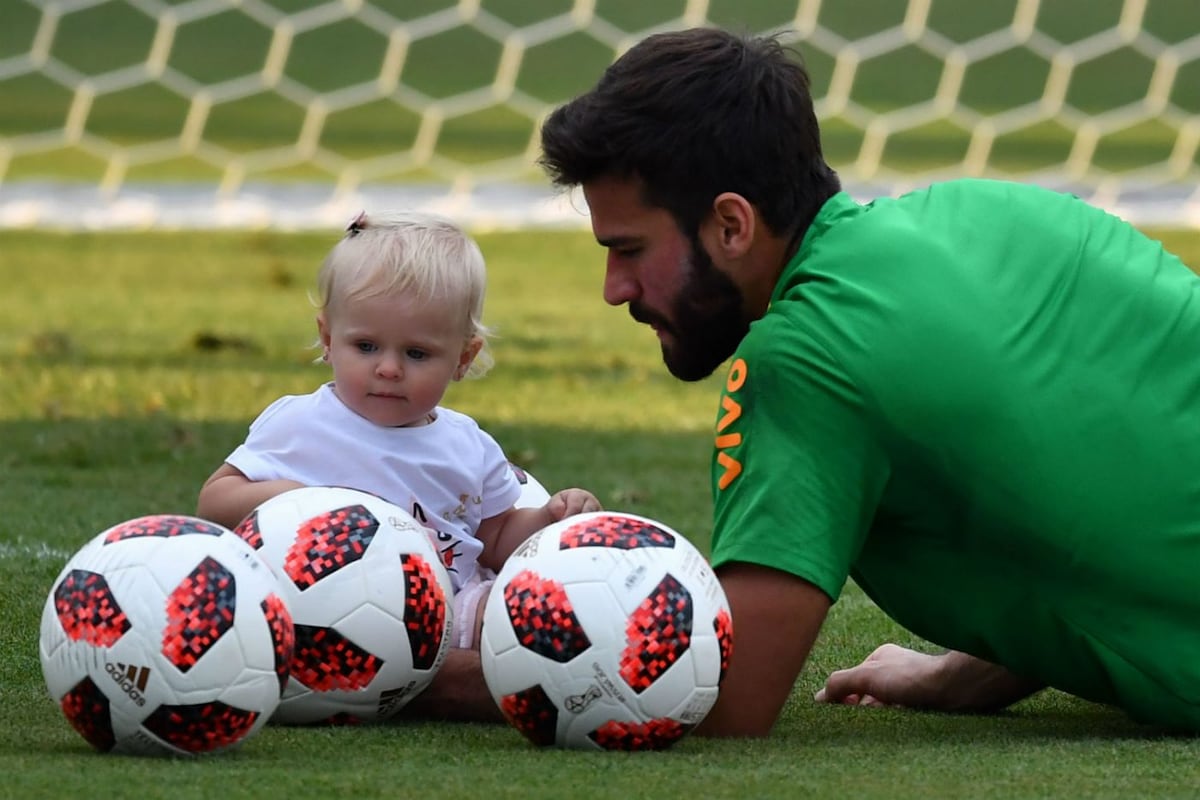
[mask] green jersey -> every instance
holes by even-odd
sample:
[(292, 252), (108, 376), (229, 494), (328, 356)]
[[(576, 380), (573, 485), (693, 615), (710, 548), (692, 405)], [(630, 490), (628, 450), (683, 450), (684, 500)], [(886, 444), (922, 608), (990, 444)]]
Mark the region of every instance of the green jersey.
[(1011, 183), (965, 179), (861, 206), (842, 193), (825, 204), (780, 278), (767, 313), (754, 323), (734, 356), (718, 414), (714, 462), (713, 564), (738, 561), (770, 566), (803, 577), (836, 600), (848, 575), (894, 620), (931, 642), (980, 657), (1081, 697), (1120, 705), (1141, 718), (1200, 730), (1200, 280), (1181, 261), (1122, 221), (1067, 195)]

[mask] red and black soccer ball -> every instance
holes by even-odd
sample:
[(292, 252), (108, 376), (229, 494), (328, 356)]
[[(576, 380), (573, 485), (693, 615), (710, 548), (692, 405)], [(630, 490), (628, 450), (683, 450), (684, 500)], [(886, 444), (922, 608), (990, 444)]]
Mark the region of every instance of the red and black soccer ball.
[(192, 754), (217, 752), (241, 743), (261, 729), (279, 704), (293, 650), (294, 628), (273, 576), (243, 541), (230, 530), (187, 515), (151, 515), (119, 523), (96, 536), (70, 559), (55, 581), (42, 612), (39, 652), (47, 688), (73, 727), (98, 751), (143, 754)]
[(489, 690), (508, 721), (535, 745), (588, 749), (639, 750), (668, 748), (701, 722), (715, 702), (733, 646), (732, 620), (724, 593), (703, 555), (686, 538), (659, 522), (628, 513), (598, 512), (570, 517), (533, 535), (510, 557), (489, 594), (481, 640), (482, 666)]
[(296, 640), (283, 699), (272, 720), (288, 724), (373, 722), (391, 717), (427, 686), (443, 662), (452, 637), (452, 583), (423, 527), (403, 509), (372, 494), (347, 488), (307, 487), (285, 492), (263, 503), (237, 526), (236, 531), (276, 575), (281, 595), (293, 616)]

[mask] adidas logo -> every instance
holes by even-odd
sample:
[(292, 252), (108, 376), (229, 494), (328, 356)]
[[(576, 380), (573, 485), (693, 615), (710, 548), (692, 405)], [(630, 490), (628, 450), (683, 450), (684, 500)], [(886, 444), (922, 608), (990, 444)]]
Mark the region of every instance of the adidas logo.
[(127, 665), (119, 662), (110, 664), (106, 662), (105, 667), (106, 671), (123, 692), (127, 694), (136, 705), (144, 707), (145, 701), (143, 693), (145, 691), (151, 670), (144, 666)]

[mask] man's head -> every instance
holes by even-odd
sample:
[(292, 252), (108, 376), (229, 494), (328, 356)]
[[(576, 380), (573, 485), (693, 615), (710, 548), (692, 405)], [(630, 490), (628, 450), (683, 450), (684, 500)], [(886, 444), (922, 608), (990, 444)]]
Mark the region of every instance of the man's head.
[(781, 267), (824, 202), (841, 188), (836, 175), (824, 162), (806, 71), (772, 38), (743, 38), (715, 29), (694, 29), (648, 37), (616, 61), (592, 90), (552, 112), (542, 129), (542, 165), (557, 186), (583, 186), (597, 240), (609, 250), (604, 299), (613, 304), (629, 303), (632, 316), (657, 330), (668, 369), (684, 380), (704, 378), (732, 353), (754, 319), (762, 315)]
[(840, 188), (836, 174), (824, 161), (807, 72), (774, 38), (746, 38), (715, 29), (700, 28), (652, 35), (634, 46), (609, 67), (593, 89), (552, 112), (541, 130), (543, 155), (540, 162), (556, 185), (564, 187), (583, 185), (603, 176), (636, 177), (643, 182), (648, 204), (669, 210), (686, 236), (694, 236), (718, 194), (732, 191), (748, 199), (774, 234), (787, 238), (807, 227), (822, 204)]

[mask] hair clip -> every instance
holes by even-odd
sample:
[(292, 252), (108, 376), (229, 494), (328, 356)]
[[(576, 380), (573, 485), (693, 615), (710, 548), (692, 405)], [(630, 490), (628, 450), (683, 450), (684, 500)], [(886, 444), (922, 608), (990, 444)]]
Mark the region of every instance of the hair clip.
[(365, 210), (361, 211), (350, 221), (345, 230), (350, 238), (361, 232), (366, 226), (367, 216)]

